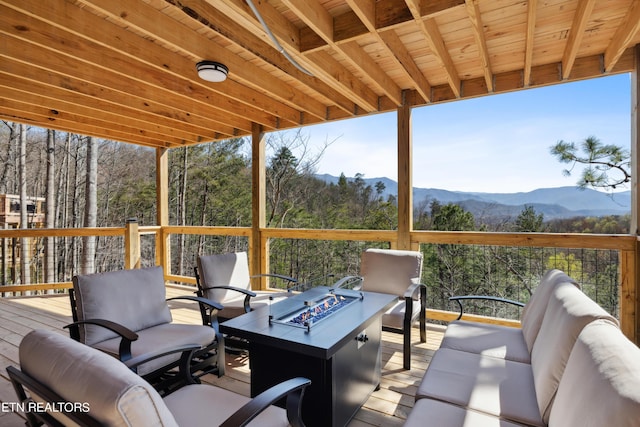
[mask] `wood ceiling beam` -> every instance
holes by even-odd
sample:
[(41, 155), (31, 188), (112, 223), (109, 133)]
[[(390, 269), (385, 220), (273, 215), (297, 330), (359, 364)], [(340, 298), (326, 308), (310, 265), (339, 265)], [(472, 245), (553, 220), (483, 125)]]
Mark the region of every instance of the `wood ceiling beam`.
[(478, 4), (478, 0), (466, 0), (466, 9), (470, 20), (473, 33), (479, 53), (479, 57), (481, 62), (484, 75), (485, 82), (487, 86), (487, 91), (490, 93), (494, 92), (493, 76), (486, 41), (482, 19)]
[[(230, 70), (228, 79), (222, 84), (213, 85), (195, 80), (196, 84), (215, 92), (217, 97), (228, 97), (235, 103), (243, 103), (248, 108), (252, 108), (259, 104), (264, 111), (271, 112), (270, 107), (279, 103), (283, 113), (291, 114), (287, 117), (287, 121), (296, 120), (300, 123), (300, 111), (307, 111), (319, 118), (324, 118), (326, 113), (325, 106), (314, 98), (288, 85), (264, 70), (168, 16), (155, 8), (141, 2), (132, 2), (124, 0), (81, 0), (101, 11), (112, 19), (135, 28), (153, 38), (158, 39), (193, 58), (193, 62), (183, 72), (191, 76), (195, 76), (195, 63), (202, 59), (212, 59), (224, 63)], [(188, 64), (183, 55), (181, 63)], [(262, 121), (249, 119), (263, 125)], [(287, 112), (285, 106), (294, 109)], [(273, 128), (272, 124), (264, 124), (269, 128)]]
[[(376, 37), (379, 43), (384, 46), (387, 52), (407, 74), (414, 84), (414, 87), (426, 102), (429, 102), (431, 87), (427, 80), (421, 72), (400, 40), (395, 32), (391, 30), (379, 32), (376, 27), (376, 20), (377, 16), (375, 0), (346, 0), (348, 4), (369, 32)], [(395, 102), (397, 106), (404, 104), (401, 98), (398, 103), (392, 93), (386, 93)], [(375, 75), (376, 81), (381, 81), (381, 77)]]
[[(272, 126), (276, 122), (274, 117), (248, 107), (240, 108), (232, 97), (220, 96), (206, 89), (195, 90), (185, 77), (168, 74), (167, 69), (179, 68), (184, 59), (174, 53), (161, 48), (150, 41), (144, 40), (121, 28), (114, 26), (108, 31), (100, 31), (105, 21), (81, 8), (73, 7), (66, 7), (63, 13), (56, 13), (46, 21), (41, 21), (26, 15), (24, 9), (3, 9), (0, 18), (0, 22), (6, 33), (48, 47), (52, 51), (39, 58), (42, 64), (44, 59), (58, 61), (57, 55), (51, 53), (55, 48), (61, 55), (71, 57), (85, 62), (82, 69), (64, 63), (59, 66), (75, 72), (88, 74), (90, 81), (111, 80), (111, 84), (122, 86), (125, 80), (131, 85), (121, 90), (124, 96), (129, 98), (131, 86), (148, 92), (150, 100), (154, 100), (161, 104), (166, 103), (181, 111), (188, 105), (194, 109), (194, 114), (199, 115), (211, 122), (214, 130), (217, 122), (222, 127), (219, 131), (228, 135), (228, 128), (237, 128), (249, 132), (251, 125), (247, 116), (255, 120), (268, 121)], [(153, 68), (149, 68), (148, 64), (136, 59), (151, 56), (155, 63)], [(105, 48), (109, 43), (114, 41), (121, 49)], [(227, 111), (239, 110), (237, 115), (231, 115)], [(78, 34), (86, 34), (88, 38), (83, 38)], [(53, 2), (48, 2), (46, 6), (53, 6)], [(195, 76), (195, 70), (191, 69), (190, 73)], [(28, 0), (19, 4), (28, 5)], [(217, 105), (210, 100), (216, 99)], [(220, 124), (224, 119), (227, 124)], [(103, 79), (101, 73), (108, 77)], [(118, 79), (115, 75), (123, 76)]]
[[(353, 102), (340, 91), (336, 90), (320, 80), (301, 71), (288, 61), (272, 44), (269, 39), (265, 39), (262, 27), (253, 27), (249, 25), (252, 31), (247, 30), (247, 23), (243, 26), (226, 15), (220, 10), (201, 0), (164, 0), (168, 3), (180, 8), (190, 17), (200, 20), (202, 24), (208, 27), (233, 44), (252, 54), (259, 59), (286, 73), (299, 82), (313, 90), (326, 99), (328, 103), (334, 103), (345, 111), (352, 112), (355, 107)], [(283, 121), (289, 118), (283, 115)], [(220, 8), (227, 11), (229, 8)], [(295, 124), (301, 124), (298, 120)], [(263, 36), (258, 35), (259, 31)]]
[[(63, 101), (54, 97), (56, 93), (50, 94), (48, 88), (38, 85), (34, 88), (33, 82), (28, 81), (3, 74), (3, 80), (8, 86), (2, 86), (2, 91), (6, 96), (6, 101), (13, 100), (21, 105), (30, 106), (36, 106), (39, 115), (45, 116), (47, 122), (55, 122), (66, 117), (74, 117), (80, 123), (86, 126), (91, 126), (104, 129), (116, 129), (124, 134), (128, 134), (133, 137), (144, 136), (155, 139), (159, 145), (165, 143), (170, 145), (177, 144), (182, 144), (182, 141), (194, 141), (205, 139), (214, 139), (218, 137), (214, 131), (207, 135), (201, 135), (193, 133), (193, 129), (186, 131), (163, 125), (144, 122), (137, 119), (133, 119), (125, 121), (122, 115), (111, 113), (107, 111), (88, 108), (74, 103)], [(119, 138), (118, 141), (126, 141), (126, 138)], [(31, 111), (31, 107), (27, 107), (26, 111)]]
[(417, 24), (425, 38), (432, 52), (438, 59), (445, 70), (448, 83), (456, 98), (460, 97), (461, 82), (450, 55), (447, 49), (433, 17), (423, 18), (422, 11), (421, 0), (406, 0), (406, 3), (410, 10)]
[[(386, 74), (380, 68), (360, 47), (355, 41), (343, 44), (335, 44), (334, 39), (334, 27), (333, 18), (317, 0), (307, 0), (303, 2), (283, 0), (284, 4), (290, 9), (317, 34), (323, 39), (325, 43), (371, 80), (375, 82), (397, 105), (401, 105), (401, 90), (390, 78), (385, 78)], [(344, 86), (343, 90), (352, 90), (357, 97), (356, 102), (370, 111), (378, 111), (378, 97), (365, 86), (360, 80), (346, 71), (338, 68), (338, 62), (333, 62), (334, 73), (325, 74), (326, 78), (339, 77), (337, 80)], [(325, 64), (328, 56), (311, 51), (305, 54), (306, 58), (316, 58), (313, 65)]]
[(579, 49), (584, 35), (586, 26), (595, 4), (595, 0), (582, 0), (578, 2), (578, 6), (574, 16), (573, 22), (570, 29), (562, 60), (562, 78), (567, 79), (570, 75)]
[[(72, 87), (77, 90), (111, 101), (116, 109), (120, 104), (129, 106), (135, 114), (142, 114), (154, 111), (163, 111), (166, 116), (175, 116), (193, 101), (168, 91), (159, 91), (137, 80), (128, 78), (126, 74), (115, 73), (101, 68), (95, 68), (90, 64), (82, 61), (82, 52), (97, 56), (108, 62), (113, 59), (112, 65), (117, 65), (120, 61), (102, 55), (99, 51), (92, 49), (91, 44), (86, 44), (79, 40), (71, 38), (61, 32), (55, 35), (62, 46), (84, 47), (80, 49), (74, 49), (78, 55), (67, 54), (64, 50), (53, 51), (16, 37), (4, 31), (3, 19), (9, 14), (0, 7), (0, 33), (5, 34), (6, 44), (1, 54), (25, 64), (31, 64), (34, 58), (39, 58), (38, 63), (24, 73), (30, 73), (30, 78), (37, 81), (48, 73), (59, 76), (61, 87)], [(200, 123), (203, 129), (209, 129), (226, 134), (233, 134), (235, 128), (214, 119), (217, 110), (200, 106), (200, 108), (193, 108), (189, 117), (192, 123)], [(140, 97), (133, 96), (130, 92), (131, 87), (136, 87), (136, 92)], [(34, 34), (37, 30), (32, 24), (29, 33)], [(47, 71), (35, 71), (36, 67), (42, 68)], [(132, 69), (124, 67), (125, 72)]]
[(612, 71), (627, 48), (629, 48), (632, 41), (640, 29), (640, 1), (634, 1), (625, 18), (623, 25), (619, 26), (604, 54), (604, 68), (607, 73)]
[(538, 0), (529, 0), (527, 4), (527, 22), (525, 44), (524, 67), (523, 73), (524, 87), (528, 87), (531, 83), (531, 75), (533, 56), (533, 47), (534, 41), (536, 20)]

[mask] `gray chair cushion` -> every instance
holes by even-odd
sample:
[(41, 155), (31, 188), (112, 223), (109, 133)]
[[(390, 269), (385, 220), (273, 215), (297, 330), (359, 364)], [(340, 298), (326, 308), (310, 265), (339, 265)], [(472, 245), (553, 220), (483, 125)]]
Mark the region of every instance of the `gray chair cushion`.
[(558, 388), (549, 419), (549, 426), (562, 426), (625, 427), (640, 426), (640, 349), (625, 337), (615, 324), (605, 320), (597, 320), (586, 326), (580, 334), (572, 350)]
[(157, 392), (145, 381), (117, 360), (110, 356), (55, 332), (40, 330), (31, 332), (24, 337), (19, 348), (19, 357), (21, 369), (39, 382), (55, 391), (69, 402), (88, 403), (91, 416), (106, 426), (156, 426), (177, 427), (177, 423)]
[[(216, 338), (215, 330), (209, 326), (190, 324), (175, 324), (174, 323), (157, 325), (153, 327), (137, 331), (139, 339), (132, 343), (131, 352), (133, 357), (149, 353), (168, 346), (177, 347), (184, 345), (198, 345), (204, 348), (210, 345)], [(138, 367), (138, 375), (146, 375), (171, 363), (179, 358), (179, 354), (171, 354), (148, 362)], [(117, 357), (120, 343), (120, 338), (113, 338), (96, 344), (95, 343), (94, 347)]]
[(598, 319), (605, 319), (617, 325), (617, 320), (598, 305), (570, 282), (563, 282), (555, 286), (551, 294), (543, 320), (531, 354), (531, 366), (533, 371), (537, 398), (543, 419), (547, 423), (549, 419), (550, 408), (571, 351), (582, 329), (591, 322)]
[(421, 252), (417, 251), (392, 250), (376, 249), (370, 248), (364, 251), (362, 255), (360, 272), (363, 279), (363, 290), (373, 292), (394, 294), (402, 297), (410, 284), (420, 283), (421, 277), (423, 256)]
[[(162, 267), (150, 267), (152, 268), (124, 270), (81, 276), (75, 276), (73, 280), (77, 304), (78, 320), (93, 319), (102, 319), (114, 321), (136, 332), (157, 325), (171, 322), (172, 318), (166, 300), (163, 271)], [(115, 333), (104, 328), (93, 325), (82, 325), (80, 329), (80, 340), (88, 345), (92, 345), (116, 337)]]
[[(203, 256), (198, 257), (197, 262), (200, 279), (204, 287), (219, 286), (231, 286), (243, 289), (250, 289), (250, 275), (248, 265), (247, 252), (238, 252), (236, 253), (228, 253)], [(226, 298), (238, 298), (239, 294), (233, 291), (216, 289), (206, 291), (205, 297), (214, 301), (217, 301), (226, 306)]]
[(531, 366), (528, 364), (466, 352), (441, 348), (434, 355), (416, 393), (416, 399), (429, 398), (439, 400), (518, 423), (534, 426), (544, 426), (537, 403)]
[[(177, 421), (179, 425), (193, 427), (210, 427), (218, 425), (251, 399), (224, 389), (207, 385), (188, 385), (165, 397), (164, 401)], [(261, 413), (247, 425), (258, 427), (268, 426), (270, 427), (289, 426), (285, 409), (272, 406)]]

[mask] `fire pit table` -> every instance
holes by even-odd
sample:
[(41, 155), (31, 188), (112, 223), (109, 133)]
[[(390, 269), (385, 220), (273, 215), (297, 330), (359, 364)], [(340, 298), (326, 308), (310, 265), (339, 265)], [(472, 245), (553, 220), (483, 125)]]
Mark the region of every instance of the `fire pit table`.
[(307, 426), (345, 426), (374, 390), (379, 387), (381, 372), (381, 316), (398, 298), (392, 295), (317, 287), (222, 323), (221, 332), (245, 339), (249, 342), (249, 357), (251, 373), (251, 397), (255, 396), (273, 385), (292, 377), (301, 376), (311, 379), (311, 384), (305, 391), (302, 410), (303, 420)]

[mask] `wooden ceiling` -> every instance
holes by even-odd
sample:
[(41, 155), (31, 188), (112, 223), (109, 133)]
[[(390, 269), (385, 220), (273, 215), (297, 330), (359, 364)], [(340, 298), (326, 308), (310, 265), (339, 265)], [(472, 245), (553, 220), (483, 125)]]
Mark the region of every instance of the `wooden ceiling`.
[[(174, 147), (250, 134), (254, 123), (269, 131), (393, 110), (402, 105), (419, 106), (634, 70), (634, 46), (640, 42), (640, 0), (253, 0), (253, 5), (284, 51), (305, 70), (298, 69), (274, 43), (246, 0), (0, 0), (0, 119), (154, 147)], [(225, 82), (211, 83), (199, 79), (194, 65), (201, 60), (217, 60), (230, 68)]]

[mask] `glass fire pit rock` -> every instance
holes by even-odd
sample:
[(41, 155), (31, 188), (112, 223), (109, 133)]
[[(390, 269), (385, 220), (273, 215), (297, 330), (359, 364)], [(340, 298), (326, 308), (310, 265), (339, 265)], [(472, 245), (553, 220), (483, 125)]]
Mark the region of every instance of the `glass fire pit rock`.
[(294, 307), (285, 314), (276, 318), (270, 313), (269, 320), (269, 324), (281, 324), (295, 327), (304, 328), (310, 331), (311, 327), (324, 319), (341, 310), (357, 300), (362, 300), (365, 296), (360, 292), (331, 289), (329, 292), (315, 299), (304, 301), (304, 307), (299, 306)]

